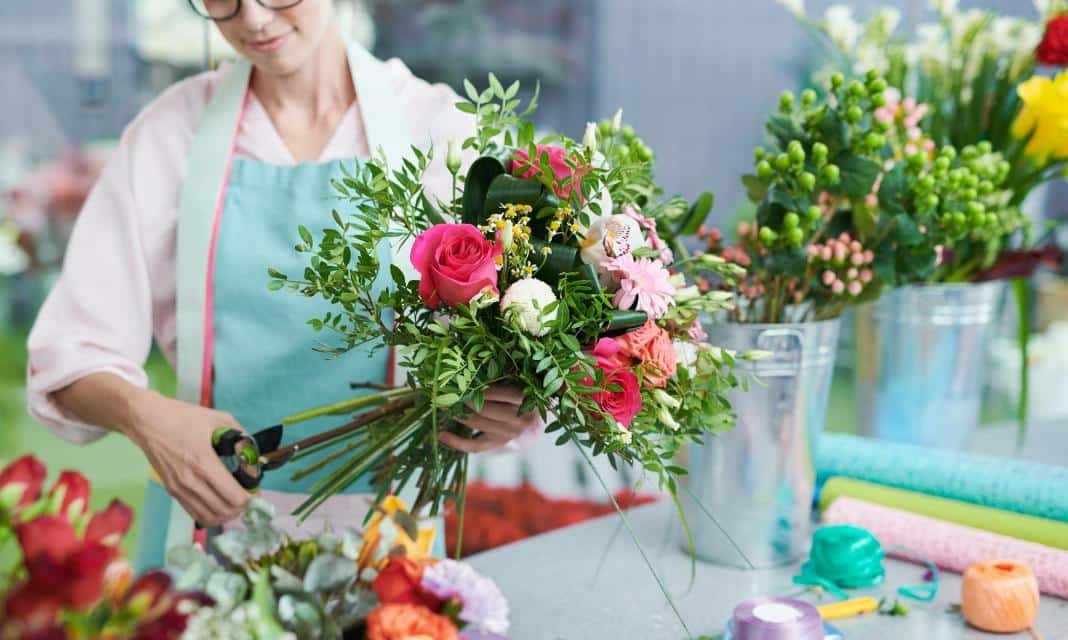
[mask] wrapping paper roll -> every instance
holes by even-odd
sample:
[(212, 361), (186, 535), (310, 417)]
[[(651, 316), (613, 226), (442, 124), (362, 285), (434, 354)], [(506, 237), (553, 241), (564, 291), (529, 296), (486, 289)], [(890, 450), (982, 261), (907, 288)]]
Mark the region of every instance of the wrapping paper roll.
[(1068, 549), (1068, 523), (1045, 519), (883, 486), (847, 478), (836, 477), (827, 480), (822, 489), (820, 497), (820, 510), (824, 510), (839, 497), (846, 496), (934, 518), (1060, 549)]
[(870, 503), (850, 497), (840, 497), (822, 515), (826, 523), (854, 525), (868, 529), (887, 547), (890, 555), (915, 562), (917, 558), (893, 549), (894, 544), (906, 547), (925, 559), (949, 570), (963, 572), (974, 563), (997, 559), (1007, 559), (1029, 566), (1037, 579), (1041, 592), (1068, 600), (1068, 552), (892, 508)]
[(1003, 458), (900, 444), (847, 435), (826, 433), (821, 436), (817, 466), (821, 477), (843, 476), (961, 501), (1068, 523), (1068, 468)]

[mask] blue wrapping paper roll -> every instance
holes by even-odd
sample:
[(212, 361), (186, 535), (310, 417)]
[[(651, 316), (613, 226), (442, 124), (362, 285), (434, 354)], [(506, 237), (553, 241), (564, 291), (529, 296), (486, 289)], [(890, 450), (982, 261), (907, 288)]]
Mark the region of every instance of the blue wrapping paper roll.
[(1068, 522), (1068, 467), (1063, 467), (976, 454), (912, 446), (841, 434), (821, 434), (817, 467), (821, 481), (832, 476), (843, 476), (898, 488), (1039, 517)]

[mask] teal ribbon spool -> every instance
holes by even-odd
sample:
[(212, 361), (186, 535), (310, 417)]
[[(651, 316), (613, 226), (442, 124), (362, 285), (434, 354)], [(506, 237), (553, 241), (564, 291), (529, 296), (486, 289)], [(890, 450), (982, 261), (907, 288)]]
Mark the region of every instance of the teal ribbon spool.
[[(850, 597), (842, 590), (875, 586), (885, 581), (885, 570), (883, 566), (885, 551), (882, 545), (869, 530), (851, 525), (828, 525), (820, 528), (814, 534), (809, 558), (801, 568), (801, 573), (793, 578), (795, 584), (821, 587), (842, 600)], [(932, 573), (932, 581), (924, 584), (900, 586), (898, 591), (901, 595), (921, 601), (932, 601), (937, 594), (940, 583), (938, 568), (929, 562), (923, 562)]]

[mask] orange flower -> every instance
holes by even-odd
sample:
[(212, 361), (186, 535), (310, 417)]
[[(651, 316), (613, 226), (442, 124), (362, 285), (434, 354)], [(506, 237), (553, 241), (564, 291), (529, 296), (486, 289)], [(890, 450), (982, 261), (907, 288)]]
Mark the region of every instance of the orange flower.
[(370, 613), (366, 620), (368, 640), (459, 640), (456, 628), (449, 618), (437, 614), (422, 606), (407, 604), (392, 604), (378, 607)]
[(621, 348), (621, 353), (640, 362), (644, 372), (643, 381), (653, 387), (664, 387), (668, 379), (676, 374), (676, 353), (669, 334), (650, 319), (641, 327), (616, 338)]

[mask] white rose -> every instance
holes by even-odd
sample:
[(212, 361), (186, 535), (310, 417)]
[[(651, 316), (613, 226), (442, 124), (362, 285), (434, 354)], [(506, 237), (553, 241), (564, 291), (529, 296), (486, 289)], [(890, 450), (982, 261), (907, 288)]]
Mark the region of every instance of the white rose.
[(544, 325), (556, 318), (556, 310), (545, 312), (546, 307), (557, 300), (552, 288), (544, 282), (535, 278), (526, 278), (514, 282), (506, 291), (500, 303), (503, 315), (512, 322), (528, 333), (534, 336), (543, 336), (549, 329)]
[(598, 272), (603, 274), (602, 263), (606, 258), (613, 258), (630, 254), (637, 248), (646, 246), (644, 232), (638, 222), (631, 217), (623, 214), (616, 214), (595, 219), (587, 230), (583, 239), (580, 243), (582, 261), (597, 268)]

